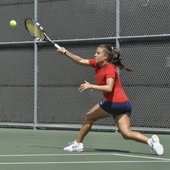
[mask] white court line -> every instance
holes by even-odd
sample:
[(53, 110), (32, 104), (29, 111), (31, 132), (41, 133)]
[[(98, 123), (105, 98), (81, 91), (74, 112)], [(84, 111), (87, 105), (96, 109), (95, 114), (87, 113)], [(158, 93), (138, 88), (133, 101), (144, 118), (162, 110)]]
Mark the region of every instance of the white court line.
[(119, 154), (111, 154), (115, 156), (128, 157), (139, 158), (146, 159), (150, 159), (159, 160), (166, 161), (170, 161), (170, 159), (165, 158), (151, 157), (143, 156), (133, 155)]
[(101, 164), (106, 163), (169, 163), (169, 161), (78, 161), (74, 162), (4, 162), (0, 163), (0, 165), (38, 165), (47, 164), (45, 165), (50, 164), (96, 164), (103, 163)]
[(69, 156), (117, 156), (128, 157), (139, 158), (148, 159), (155, 160), (170, 161), (170, 159), (159, 157), (152, 157), (144, 156), (134, 155), (124, 154), (104, 153), (95, 153), (91, 154), (81, 153), (78, 154), (76, 153), (72, 154), (22, 154), (6, 155), (0, 155), (0, 157), (51, 157), (56, 156), (54, 157)]
[[(111, 154), (105, 153), (106, 154), (101, 153), (95, 154), (87, 154), (79, 153), (81, 154), (74, 153), (76, 154), (24, 154), (6, 155), (0, 155), (0, 157), (42, 157), (59, 156), (57, 157), (66, 156), (112, 156), (129, 157), (137, 158), (148, 159), (145, 161), (135, 161), (137, 160), (129, 161), (85, 161), (67, 162), (0, 162), (0, 165), (33, 165), (50, 164), (88, 164), (111, 163), (164, 163), (169, 163), (170, 161), (170, 159), (165, 158), (151, 157), (142, 156), (125, 154), (117, 154), (109, 153)], [(151, 160), (148, 160), (149, 159)]]
[(110, 156), (114, 154), (108, 153), (103, 153), (93, 154), (89, 154), (79, 153), (81, 154), (73, 153), (75, 154), (71, 153), (73, 154), (20, 154), (6, 155), (0, 155), (0, 157), (46, 157), (50, 156), (48, 157), (53, 156), (60, 156), (58, 157), (65, 156), (109, 156), (110, 154)]

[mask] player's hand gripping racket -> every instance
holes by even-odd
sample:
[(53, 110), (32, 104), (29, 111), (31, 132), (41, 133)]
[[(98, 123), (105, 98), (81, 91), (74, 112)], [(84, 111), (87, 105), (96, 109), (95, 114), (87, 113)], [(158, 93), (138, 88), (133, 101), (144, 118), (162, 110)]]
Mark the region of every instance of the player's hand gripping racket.
[(36, 38), (37, 41), (45, 41), (50, 43), (54, 45), (57, 49), (62, 48), (57, 44), (55, 43), (48, 37), (43, 28), (38, 22), (32, 19), (28, 18), (26, 18), (25, 21), (24, 20), (26, 30), (35, 38)]

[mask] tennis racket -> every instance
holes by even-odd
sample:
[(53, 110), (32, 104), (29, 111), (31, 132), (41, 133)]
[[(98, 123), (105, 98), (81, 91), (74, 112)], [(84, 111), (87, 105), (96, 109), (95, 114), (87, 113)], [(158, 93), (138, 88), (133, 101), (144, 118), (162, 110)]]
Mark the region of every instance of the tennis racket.
[(35, 38), (36, 38), (37, 41), (45, 41), (50, 43), (54, 45), (57, 49), (61, 48), (59, 45), (55, 43), (48, 37), (43, 28), (38, 22), (32, 19), (28, 18), (26, 18), (24, 22), (26, 30), (28, 31), (30, 35), (31, 35)]

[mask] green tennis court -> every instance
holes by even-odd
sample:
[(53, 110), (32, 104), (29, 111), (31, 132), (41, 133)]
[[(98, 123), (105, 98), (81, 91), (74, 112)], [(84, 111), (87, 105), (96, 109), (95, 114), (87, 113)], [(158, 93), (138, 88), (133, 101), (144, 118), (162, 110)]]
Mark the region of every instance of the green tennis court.
[[(137, 143), (133, 141), (127, 141), (123, 139), (119, 133), (103, 132), (90, 132), (85, 139), (84, 143), (85, 147), (85, 151), (80, 153), (64, 152), (63, 147), (67, 146), (68, 142), (74, 140), (77, 134), (77, 131), (53, 130), (38, 130), (12, 129), (8, 129), (2, 128), (0, 131), (0, 169), (3, 170), (31, 170), (51, 170), (55, 169), (60, 170), (68, 170), (79, 169), (83, 170), (87, 169), (100, 170), (108, 170), (112, 169), (119, 170), (125, 169), (138, 170), (148, 169), (159, 170), (169, 170), (170, 162), (170, 149), (169, 147), (170, 139), (169, 135), (159, 135), (162, 144), (164, 145), (165, 153), (163, 156), (158, 156), (153, 152), (151, 152), (148, 146), (143, 144)], [(146, 134), (149, 136), (152, 134)]]

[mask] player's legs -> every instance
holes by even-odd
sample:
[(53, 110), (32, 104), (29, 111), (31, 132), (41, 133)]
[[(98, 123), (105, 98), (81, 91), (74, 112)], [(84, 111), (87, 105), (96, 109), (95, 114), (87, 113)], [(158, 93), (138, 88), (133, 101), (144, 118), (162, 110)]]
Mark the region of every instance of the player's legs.
[(160, 141), (158, 136), (156, 135), (154, 135), (150, 138), (149, 138), (146, 136), (138, 132), (132, 131), (130, 128), (130, 118), (129, 116), (125, 114), (123, 114), (115, 116), (115, 121), (121, 134), (124, 138), (125, 139), (133, 140), (139, 142), (144, 143), (150, 145), (148, 146), (158, 154), (156, 155), (163, 155), (164, 151), (164, 149), (162, 145), (161, 143), (160, 145)]
[(97, 121), (98, 119), (105, 118), (111, 116), (111, 114), (109, 114), (102, 109), (100, 108), (99, 104), (97, 104), (86, 114), (84, 122), (80, 130), (76, 140), (78, 143), (83, 141), (84, 138), (91, 129), (93, 122)]
[(129, 116), (125, 114), (123, 114), (115, 116), (115, 121), (121, 134), (125, 140), (126, 139), (133, 140), (139, 142), (148, 144), (147, 143), (147, 142), (149, 139), (148, 137), (138, 132), (132, 131), (130, 128), (130, 118)]
[(79, 152), (83, 151), (84, 147), (82, 142), (84, 138), (88, 133), (91, 129), (93, 122), (99, 119), (104, 118), (111, 116), (111, 115), (106, 112), (100, 108), (99, 104), (97, 104), (86, 114), (85, 119), (83, 124), (75, 141), (68, 146), (64, 148), (65, 151), (69, 151), (74, 152), (72, 151)]

